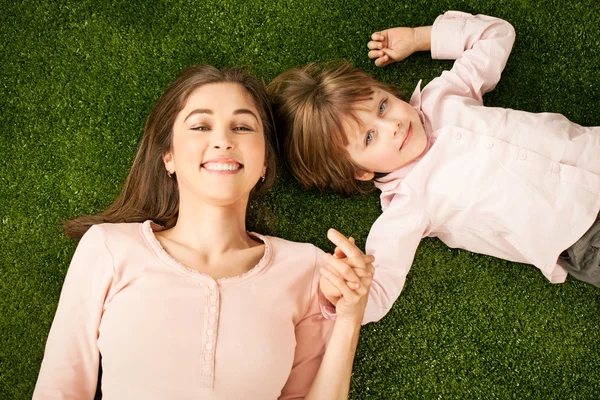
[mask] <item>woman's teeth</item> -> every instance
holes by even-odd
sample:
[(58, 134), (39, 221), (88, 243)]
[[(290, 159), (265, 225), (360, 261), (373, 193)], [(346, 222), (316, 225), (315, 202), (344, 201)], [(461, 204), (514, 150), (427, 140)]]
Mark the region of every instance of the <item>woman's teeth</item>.
[(212, 163), (208, 163), (204, 165), (205, 169), (216, 171), (230, 171), (237, 170), (241, 167), (240, 166), (239, 164), (232, 164)]

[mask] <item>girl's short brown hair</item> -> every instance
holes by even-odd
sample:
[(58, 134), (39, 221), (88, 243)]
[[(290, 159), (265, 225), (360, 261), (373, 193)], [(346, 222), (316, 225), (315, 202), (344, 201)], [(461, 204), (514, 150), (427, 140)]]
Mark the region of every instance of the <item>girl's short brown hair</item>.
[(303, 187), (309, 189), (315, 187), (322, 191), (329, 188), (341, 195), (348, 196), (358, 193), (363, 194), (373, 190), (373, 182), (362, 182), (355, 179), (355, 173), (361, 169), (352, 162), (346, 148), (349, 142), (343, 128), (345, 121), (359, 122), (356, 112), (357, 103), (371, 98), (375, 89), (383, 90), (401, 97), (400, 93), (392, 87), (377, 80), (358, 68), (353, 68), (347, 61), (340, 64), (322, 66), (310, 64), (301, 69), (291, 69), (280, 74), (267, 86), (275, 114), (282, 161)]

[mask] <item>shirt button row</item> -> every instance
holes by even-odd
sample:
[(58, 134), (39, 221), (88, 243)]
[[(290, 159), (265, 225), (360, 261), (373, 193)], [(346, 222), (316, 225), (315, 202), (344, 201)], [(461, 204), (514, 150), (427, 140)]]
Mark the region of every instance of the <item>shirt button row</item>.
[(206, 365), (203, 367), (203, 369), (205, 372), (209, 372), (211, 370), (210, 366)]
[(209, 353), (210, 354), (206, 354), (204, 357), (205, 360), (207, 361), (211, 361), (213, 359), (213, 355)]

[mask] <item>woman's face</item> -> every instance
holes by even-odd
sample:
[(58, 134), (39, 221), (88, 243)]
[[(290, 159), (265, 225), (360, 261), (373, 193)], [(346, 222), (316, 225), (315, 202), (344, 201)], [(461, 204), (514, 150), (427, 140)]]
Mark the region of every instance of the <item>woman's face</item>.
[(228, 206), (247, 202), (251, 190), (265, 172), (265, 141), (262, 122), (258, 111), (251, 97), (241, 85), (233, 83), (204, 84), (189, 96), (183, 110), (177, 115), (174, 125), (171, 151), (163, 155), (166, 168), (169, 172), (176, 174), (181, 202), (199, 200), (205, 203), (218, 206)]

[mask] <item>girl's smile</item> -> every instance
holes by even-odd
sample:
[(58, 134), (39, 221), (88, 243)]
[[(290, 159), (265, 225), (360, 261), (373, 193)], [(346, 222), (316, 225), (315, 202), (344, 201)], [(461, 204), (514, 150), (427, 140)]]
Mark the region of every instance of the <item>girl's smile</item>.
[(349, 142), (346, 148), (353, 162), (359, 166), (360, 170), (356, 174), (356, 178), (360, 180), (368, 180), (373, 179), (375, 173), (389, 173), (411, 162), (421, 156), (427, 145), (427, 137), (418, 112), (411, 106), (390, 93), (377, 89), (373, 93), (372, 98), (358, 103), (356, 114), (359, 120), (359, 124), (346, 123), (344, 128)]

